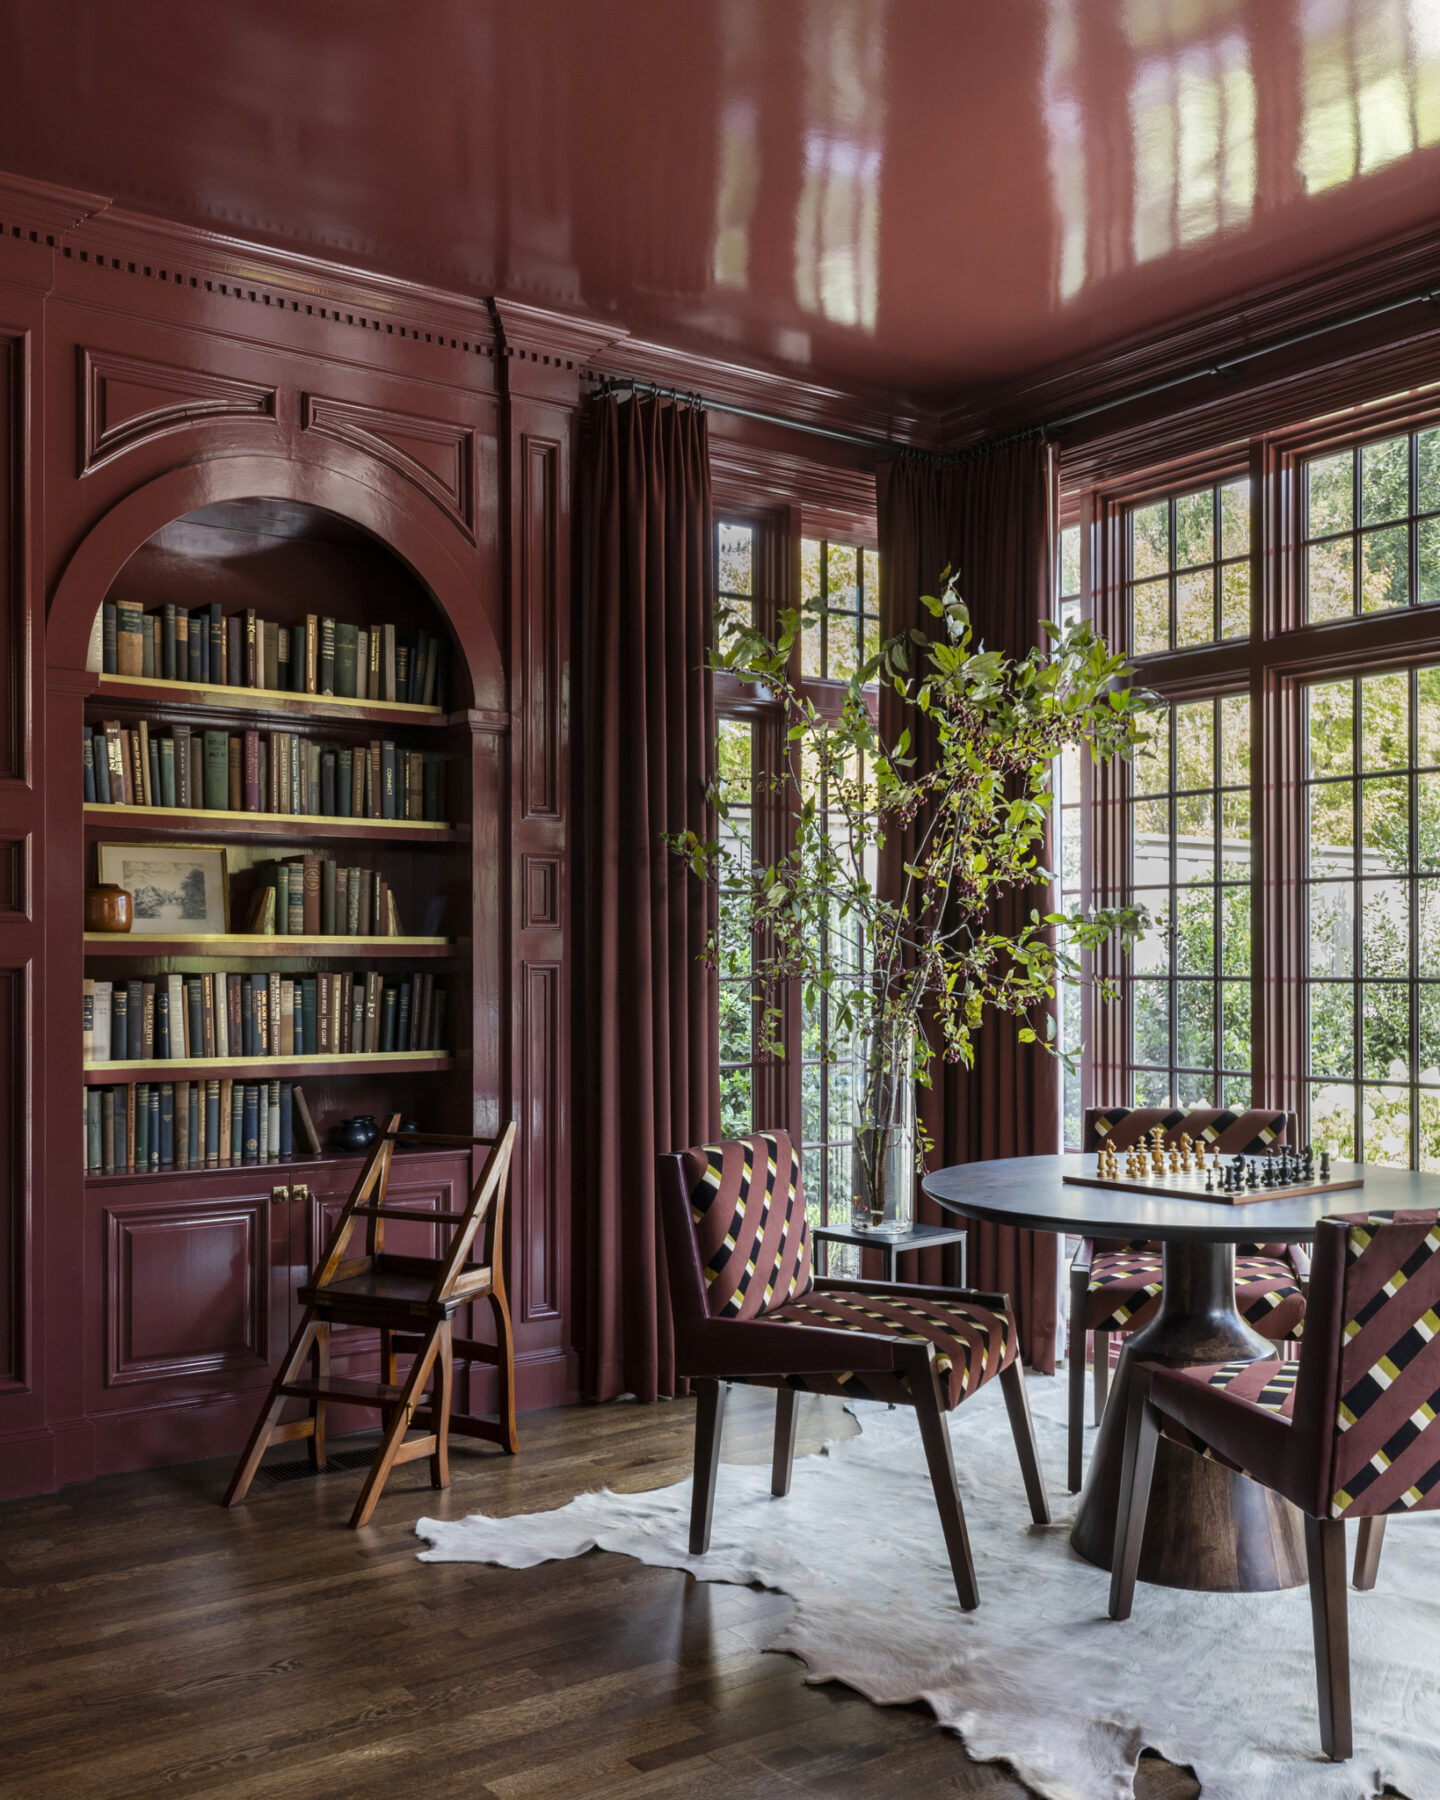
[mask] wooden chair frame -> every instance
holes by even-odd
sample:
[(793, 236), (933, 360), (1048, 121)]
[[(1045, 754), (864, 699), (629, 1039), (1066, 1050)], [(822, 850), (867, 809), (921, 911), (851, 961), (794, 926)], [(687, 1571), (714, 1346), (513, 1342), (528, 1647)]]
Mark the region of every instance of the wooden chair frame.
[[(497, 1443), (509, 1454), (518, 1452), (514, 1398), (514, 1340), (503, 1273), (504, 1211), (516, 1127), (512, 1120), (495, 1139), (405, 1132), (403, 1143), (453, 1148), (489, 1147), (464, 1209), (429, 1212), (385, 1204), (400, 1118), (396, 1113), (373, 1145), (309, 1282), (298, 1291), (305, 1310), (223, 1500), (228, 1508), (244, 1500), (268, 1445), (306, 1439), (313, 1468), (326, 1468), (326, 1408), (330, 1400), (380, 1409), (384, 1422), (382, 1441), (349, 1522), (355, 1529), (368, 1522), (393, 1466), (429, 1456), (433, 1487), (449, 1486), (448, 1441), (451, 1431)], [(336, 1323), (376, 1329), (380, 1336), (381, 1378), (377, 1383), (330, 1374), (330, 1332)], [(452, 1412), (455, 1359), (495, 1366), (499, 1383), (499, 1420)], [(452, 1224), (456, 1232), (441, 1257), (395, 1256), (385, 1251), (385, 1226), (388, 1219)], [(453, 1317), (462, 1305), (488, 1299), (497, 1325), (495, 1345), (454, 1336)], [(476, 1236), (488, 1224), (487, 1259), (479, 1265), (468, 1261)], [(309, 1401), (308, 1416), (282, 1423), (281, 1413), (292, 1398)], [(366, 1226), (364, 1255), (346, 1256), (350, 1234), (361, 1221)], [(397, 1356), (415, 1358), (403, 1382), (397, 1382)], [(405, 1441), (412, 1424), (425, 1430), (423, 1436)], [(434, 1382), (428, 1404), (423, 1393), (433, 1370)], [(301, 1375), (307, 1358), (314, 1363), (308, 1380)], [(429, 1276), (429, 1288), (417, 1292), (417, 1281)]]

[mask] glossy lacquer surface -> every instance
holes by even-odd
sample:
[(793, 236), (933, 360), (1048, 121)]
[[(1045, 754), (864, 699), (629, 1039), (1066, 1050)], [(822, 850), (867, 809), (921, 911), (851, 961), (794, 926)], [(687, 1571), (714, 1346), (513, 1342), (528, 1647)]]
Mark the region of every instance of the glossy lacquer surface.
[(170, 217), (311, 246), (328, 256), (486, 294), (501, 292), (586, 308), (673, 343), (725, 350), (837, 378), (945, 394), (1050, 365), (1432, 222), (1440, 162), (1440, 10), (1432, 0), (854, 0), (412, 0), (402, 7), (249, 0), (198, 8), (182, 0), (6, 0), (0, 15), (0, 165), (72, 183)]

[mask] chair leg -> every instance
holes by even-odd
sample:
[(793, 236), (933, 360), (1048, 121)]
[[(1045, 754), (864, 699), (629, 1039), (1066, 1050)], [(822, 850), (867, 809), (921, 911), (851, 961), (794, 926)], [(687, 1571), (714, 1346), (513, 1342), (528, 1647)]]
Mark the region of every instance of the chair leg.
[(380, 1379), (384, 1384), (392, 1386), (396, 1384), (397, 1376), (397, 1365), (393, 1331), (388, 1328), (381, 1328), (379, 1332), (380, 1356)]
[(1351, 1712), (1345, 1541), (1343, 1520), (1320, 1520), (1305, 1516), (1305, 1533), (1315, 1651), (1321, 1742), (1325, 1753), (1334, 1761), (1348, 1761), (1353, 1749)]
[(315, 1334), (319, 1328), (312, 1312), (307, 1309), (272, 1383), (268, 1398), (257, 1420), (222, 1501), (225, 1507), (235, 1506), (245, 1498), (272, 1434), (278, 1424), (287, 1399), (278, 1390), (296, 1377), (309, 1353)]
[(1038, 1524), (1050, 1524), (1051, 1515), (1039, 1461), (1023, 1368), (1018, 1358), (999, 1376), (1033, 1520)]
[[(440, 1335), (445, 1328), (442, 1320), (427, 1332), (404, 1383), (399, 1400), (388, 1410), (381, 1443), (349, 1522), (352, 1528), (358, 1529), (367, 1523), (377, 1503), (420, 1401), (421, 1394), (439, 1350)], [(440, 1428), (438, 1419), (434, 1424), (437, 1436)]]
[(960, 1605), (963, 1611), (975, 1610), (980, 1601), (957, 1481), (949, 1433), (932, 1365), (929, 1382), (917, 1378), (913, 1383), (914, 1404)]
[(1149, 1402), (1149, 1381), (1138, 1372), (1132, 1386), (1126, 1429), (1112, 1567), (1109, 1614), (1112, 1619), (1123, 1620), (1130, 1616), (1143, 1541), (1160, 1428), (1159, 1416)]
[(694, 1556), (703, 1555), (709, 1548), (720, 1444), (728, 1387), (723, 1381), (696, 1380), (697, 1400), (696, 1434), (689, 1545), (689, 1553)]
[[(328, 1464), (326, 1442), (326, 1399), (317, 1396), (310, 1404), (312, 1427), (308, 1443), (309, 1463), (317, 1472), (326, 1470)], [(314, 1371), (317, 1382), (325, 1380), (330, 1372), (330, 1325), (328, 1321), (317, 1322), (313, 1348)]]
[(431, 1414), (436, 1446), (430, 1458), (432, 1486), (438, 1489), (448, 1488), (450, 1481), (448, 1458), (449, 1424), (454, 1395), (453, 1350), (452, 1325), (447, 1320), (441, 1331), (433, 1381)]
[(1067, 1472), (1069, 1493), (1078, 1493), (1082, 1484), (1082, 1456), (1084, 1431), (1085, 1331), (1072, 1314), (1068, 1355), (1068, 1387)]
[(502, 1447), (510, 1454), (517, 1454), (519, 1447), (516, 1423), (514, 1361), (514, 1334), (507, 1303), (504, 1296), (496, 1291), (489, 1295), (496, 1329), (497, 1413), (503, 1436)]
[(1110, 1371), (1109, 1354), (1110, 1333), (1096, 1331), (1094, 1335), (1094, 1423), (1097, 1427), (1102, 1424), (1108, 1392)]
[(1367, 1591), (1373, 1589), (1376, 1581), (1387, 1521), (1383, 1515), (1364, 1517), (1360, 1522), (1353, 1576), (1353, 1583), (1357, 1590)]
[(787, 1386), (777, 1389), (777, 1401), (772, 1468), (772, 1496), (783, 1497), (790, 1492), (797, 1427), (797, 1391)]

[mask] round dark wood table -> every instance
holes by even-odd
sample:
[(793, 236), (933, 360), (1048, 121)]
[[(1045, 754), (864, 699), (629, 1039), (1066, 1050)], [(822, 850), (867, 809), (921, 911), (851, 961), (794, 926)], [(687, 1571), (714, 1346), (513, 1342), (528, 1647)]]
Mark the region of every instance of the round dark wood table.
[[(1083, 1558), (1108, 1570), (1111, 1564), (1131, 1370), (1140, 1358), (1176, 1367), (1274, 1357), (1278, 1347), (1259, 1336), (1237, 1312), (1234, 1292), (1236, 1243), (1308, 1242), (1321, 1218), (1337, 1213), (1440, 1205), (1440, 1177), (1334, 1162), (1332, 1177), (1362, 1176), (1364, 1187), (1236, 1205), (1183, 1197), (1161, 1198), (1064, 1183), (1066, 1173), (1094, 1172), (1095, 1156), (1074, 1154), (994, 1160), (942, 1169), (923, 1179), (924, 1192), (948, 1211), (991, 1222), (1083, 1237), (1160, 1241), (1163, 1252), (1163, 1293), (1157, 1318), (1126, 1337), (1073, 1524), (1072, 1543)], [(1161, 1439), (1140, 1567), (1141, 1579), (1167, 1586), (1218, 1591), (1257, 1591), (1297, 1585), (1307, 1579), (1301, 1518), (1296, 1509), (1264, 1488), (1166, 1439)]]

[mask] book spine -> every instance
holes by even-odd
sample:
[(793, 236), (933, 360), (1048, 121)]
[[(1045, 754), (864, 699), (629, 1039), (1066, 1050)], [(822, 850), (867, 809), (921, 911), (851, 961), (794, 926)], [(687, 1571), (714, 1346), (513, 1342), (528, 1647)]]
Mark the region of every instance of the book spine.
[(223, 1077), (220, 1082), (220, 1103), (218, 1161), (223, 1166), (231, 1164), (233, 1152), (233, 1079)]
[(303, 691), (311, 695), (319, 692), (319, 620), (317, 615), (306, 615), (304, 626), (305, 658)]
[(279, 1014), (278, 1053), (281, 1057), (297, 1055), (295, 1039), (295, 1001), (294, 982), (292, 978), (281, 976), (278, 983), (279, 995)]
[(192, 732), (189, 749), (191, 768), (190, 780), (192, 799), (192, 803), (197, 809), (203, 807), (204, 773), (204, 746), (203, 735)]
[(230, 686), (245, 686), (245, 645), (243, 616), (239, 613), (233, 613), (225, 620), (226, 651), (225, 668), (226, 684)]
[(337, 812), (337, 756), (335, 751), (327, 750), (320, 753), (320, 769), (318, 811), (321, 816), (334, 817)]
[(103, 1157), (101, 1107), (101, 1091), (97, 1088), (85, 1089), (86, 1115), (87, 1171), (94, 1173), (103, 1170)]
[(281, 1080), (277, 1083), (278, 1095), (278, 1121), (279, 1153), (283, 1159), (293, 1156), (294, 1146), (293, 1115), (293, 1091), (291, 1082)]
[(220, 1058), (228, 1058), (230, 1054), (228, 992), (228, 978), (223, 972), (216, 972), (209, 978), (211, 985), (211, 1005), (214, 1021), (214, 1053)]
[(96, 800), (103, 804), (109, 804), (111, 795), (107, 728), (103, 725), (92, 731), (92, 759)]
[(119, 673), (118, 658), (118, 620), (116, 603), (107, 600), (102, 603), (102, 674), (114, 674)]
[(394, 983), (385, 983), (383, 991), (379, 1037), (379, 1048), (384, 1052), (392, 1052), (396, 1049), (397, 1011), (397, 991)]
[(225, 623), (220, 603), (213, 602), (208, 605), (208, 663), (207, 678), (212, 684), (225, 685), (226, 642)]
[(142, 983), (141, 1000), (141, 1058), (147, 1060), (154, 1060), (156, 1053), (155, 1039), (157, 984), (153, 981), (146, 981)]
[(304, 977), (301, 983), (300, 1009), (303, 1034), (303, 1054), (312, 1055), (321, 1053), (318, 1037), (319, 1017), (318, 978), (314, 976)]
[(364, 976), (352, 978), (347, 978), (347, 990), (350, 1000), (348, 1052), (358, 1054), (365, 1051), (365, 1004), (366, 984)]
[(281, 977), (278, 971), (273, 971), (268, 974), (265, 1017), (267, 1024), (266, 1042), (268, 1054), (273, 1057), (280, 1054), (281, 1004)]
[(224, 731), (206, 730), (204, 734), (204, 775), (203, 804), (206, 809), (227, 810), (229, 797), (229, 759), (228, 736)]
[(218, 1077), (205, 1081), (205, 1162), (207, 1167), (217, 1166), (219, 1162), (220, 1128), (220, 1083)]
[(260, 635), (262, 650), (262, 685), (270, 691), (289, 690), (289, 632), (283, 632), (275, 621), (265, 620), (261, 622)]
[(304, 855), (302, 870), (303, 930), (306, 936), (320, 936), (322, 924), (322, 863), (324, 859), (316, 852)]
[(159, 802), (161, 806), (172, 809), (176, 806), (176, 781), (175, 748), (173, 737), (159, 738), (157, 745), (159, 756)]
[(128, 1057), (128, 994), (125, 985), (117, 983), (112, 986), (110, 1015), (111, 1051), (110, 1060), (123, 1061)]
[(82, 984), (82, 1005), (83, 1060), (87, 1065), (94, 1060), (94, 1018), (95, 980), (87, 977)]
[(205, 664), (208, 645), (208, 615), (191, 609), (188, 616), (187, 635), (187, 656), (188, 678), (192, 683), (201, 683), (205, 678)]
[(93, 737), (92, 729), (88, 726), (83, 728), (82, 749), (83, 799), (85, 803), (94, 803), (97, 799)]
[(124, 1165), (127, 1170), (134, 1170), (136, 1149), (136, 1084), (127, 1084), (123, 1090), (125, 1121), (125, 1138)]
[(129, 751), (127, 766), (127, 792), (132, 805), (145, 806), (146, 772), (146, 751), (148, 733), (146, 721), (142, 721), (136, 726), (131, 727), (126, 735)]
[(149, 1128), (150, 1124), (149, 1083), (137, 1083), (134, 1087), (135, 1121), (135, 1166), (138, 1171), (147, 1171), (149, 1167)]
[(397, 817), (396, 802), (396, 746), (393, 741), (384, 741), (381, 745), (381, 768), (382, 794), (381, 817), (392, 821)]
[(203, 1056), (213, 1058), (216, 1054), (216, 1040), (212, 982), (208, 975), (198, 976), (200, 1034)]
[(121, 675), (140, 677), (143, 672), (143, 612), (138, 602), (120, 601), (116, 603), (116, 672)]
[(366, 695), (367, 699), (376, 700), (382, 698), (383, 666), (383, 627), (374, 624), (369, 631), (368, 677)]
[(239, 1165), (244, 1162), (245, 1139), (245, 1122), (244, 1115), (245, 1083), (237, 1079), (232, 1085), (231, 1106), (231, 1165)]
[(406, 976), (400, 981), (397, 1008), (396, 1041), (398, 1049), (405, 1050), (410, 1048), (410, 1037), (412, 1010), (413, 978)]
[(258, 730), (248, 729), (244, 732), (243, 743), (242, 793), (243, 810), (258, 813), (261, 809), (260, 768), (260, 739)]
[(336, 914), (337, 891), (336, 884), (336, 863), (326, 856), (319, 861), (320, 891), (320, 931), (322, 935), (331, 936), (337, 935)]
[(125, 999), (126, 1033), (124, 1054), (128, 1060), (141, 1060), (143, 1056), (143, 1018), (142, 1014), (143, 984), (140, 980), (127, 980), (125, 984)]
[(204, 1054), (204, 1038), (203, 1005), (200, 980), (196, 977), (187, 977), (185, 981), (185, 992), (187, 1027), (187, 1056), (194, 1058)]
[(115, 1100), (116, 1090), (112, 1085), (101, 1088), (102, 1114), (102, 1171), (107, 1174), (115, 1172)]
[(190, 726), (177, 723), (172, 729), (174, 772), (177, 807), (188, 809), (195, 805), (191, 790)]
[(156, 627), (158, 622), (150, 616), (142, 614), (141, 650), (142, 654), (142, 676), (148, 680), (153, 680), (158, 672), (155, 653)]
[(263, 640), (256, 614), (253, 609), (246, 609), (244, 616), (244, 636), (245, 680), (243, 685), (253, 689), (263, 687)]
[(229, 734), (227, 741), (228, 756), (227, 761), (227, 806), (233, 813), (243, 810), (242, 741), (239, 735)]
[(173, 1057), (170, 1009), (170, 995), (167, 981), (157, 984), (155, 999), (155, 1021), (154, 1032), (155, 1054), (158, 1059), (169, 1060)]

